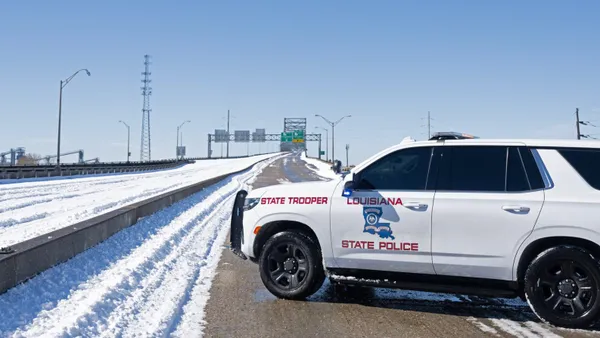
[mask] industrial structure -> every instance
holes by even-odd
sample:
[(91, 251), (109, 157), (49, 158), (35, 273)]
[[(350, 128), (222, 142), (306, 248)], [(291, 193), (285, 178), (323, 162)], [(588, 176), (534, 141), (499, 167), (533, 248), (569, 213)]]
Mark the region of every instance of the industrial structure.
[(144, 60), (145, 70), (141, 74), (145, 77), (141, 80), (144, 85), (141, 89), (142, 89), (143, 100), (142, 117), (141, 142), (140, 145), (140, 161), (151, 161), (151, 145), (150, 122), (150, 114), (151, 110), (150, 105), (150, 96), (152, 93), (152, 89), (150, 85), (151, 80), (150, 79), (151, 72), (149, 71), (150, 59), (150, 55), (144, 55), (145, 61)]
[(318, 141), (318, 158), (320, 159), (324, 153), (321, 146), (321, 134), (306, 134), (306, 118), (284, 118), (283, 132), (276, 134), (267, 134), (265, 129), (256, 129), (252, 133), (248, 130), (237, 130), (232, 133), (230, 133), (228, 120), (228, 129), (216, 129), (214, 134), (208, 134), (208, 148), (207, 157), (212, 159), (212, 143), (227, 143), (227, 150), (226, 157), (229, 157), (229, 142), (238, 142), (245, 143), (256, 142), (260, 143), (265, 142), (280, 142), (280, 151), (306, 151), (306, 142), (311, 141)]
[[(74, 154), (78, 154), (78, 159), (77, 163), (83, 163), (87, 161), (84, 161), (84, 151), (81, 149), (78, 150), (62, 153), (61, 152), (60, 157)], [(50, 164), (50, 160), (58, 157), (56, 156), (58, 155), (49, 155), (41, 158), (40, 160), (45, 160), (46, 164)]]
[[(12, 148), (8, 151), (4, 152), (0, 152), (0, 165), (9, 165), (14, 166), (19, 160), (19, 159), (25, 155), (25, 148), (23, 147), (18, 147), (16, 148)], [(10, 155), (10, 160), (7, 160), (7, 155)]]

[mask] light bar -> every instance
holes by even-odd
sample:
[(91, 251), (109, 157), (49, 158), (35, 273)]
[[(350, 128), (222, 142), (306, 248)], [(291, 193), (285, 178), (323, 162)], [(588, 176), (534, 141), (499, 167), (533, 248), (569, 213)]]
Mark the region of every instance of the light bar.
[(469, 134), (464, 133), (452, 132), (437, 132), (433, 134), (429, 140), (439, 140), (458, 139), (475, 139), (480, 138)]

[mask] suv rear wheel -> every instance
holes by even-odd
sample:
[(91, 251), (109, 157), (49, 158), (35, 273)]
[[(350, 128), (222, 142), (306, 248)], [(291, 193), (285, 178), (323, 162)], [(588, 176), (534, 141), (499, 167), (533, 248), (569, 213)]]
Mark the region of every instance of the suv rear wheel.
[(531, 262), (525, 274), (524, 283), (526, 298), (531, 308), (539, 318), (553, 325), (572, 328), (578, 328), (589, 327), (595, 323), (600, 312), (600, 270), (598, 262), (589, 252), (579, 247), (567, 246), (557, 246), (544, 251)]
[(275, 296), (286, 299), (303, 299), (315, 293), (322, 285), (325, 278), (320, 251), (318, 246), (313, 239), (303, 233), (291, 231), (285, 231), (276, 234), (267, 240), (262, 250), (258, 261), (261, 279), (266, 288)]

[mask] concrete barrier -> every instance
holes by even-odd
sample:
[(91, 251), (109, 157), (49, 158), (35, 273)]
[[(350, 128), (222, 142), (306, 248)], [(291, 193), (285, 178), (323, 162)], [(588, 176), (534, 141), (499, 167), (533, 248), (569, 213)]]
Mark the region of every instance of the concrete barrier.
[(69, 226), (14, 245), (0, 251), (0, 294), (50, 268), (65, 261), (105, 240), (119, 231), (135, 224), (140, 218), (148, 216), (204, 189), (232, 175), (238, 174), (250, 169), (257, 164), (268, 159), (263, 159), (243, 169), (225, 174), (144, 200)]

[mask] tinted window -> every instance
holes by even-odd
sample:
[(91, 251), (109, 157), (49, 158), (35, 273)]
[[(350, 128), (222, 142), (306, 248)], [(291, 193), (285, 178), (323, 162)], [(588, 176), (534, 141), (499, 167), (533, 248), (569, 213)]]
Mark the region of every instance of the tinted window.
[(518, 149), (514, 147), (509, 147), (509, 151), (508, 160), (506, 168), (506, 191), (510, 192), (521, 191), (525, 191), (530, 190), (529, 184)]
[(565, 158), (582, 177), (586, 182), (594, 188), (600, 190), (600, 151), (593, 149), (589, 150), (585, 149), (558, 149), (557, 151)]
[(380, 159), (361, 171), (358, 185), (358, 189), (397, 190), (425, 190), (432, 151), (432, 147), (416, 147), (397, 151)]
[(499, 146), (454, 146), (445, 148), (443, 159), (438, 181), (438, 189), (443, 190), (466, 191), (495, 191), (504, 192), (505, 188), (507, 151), (507, 147)]
[(519, 152), (525, 168), (532, 191), (533, 190), (541, 189), (546, 188), (546, 184), (545, 184), (533, 154), (532, 155), (532, 150), (526, 147), (519, 147)]

